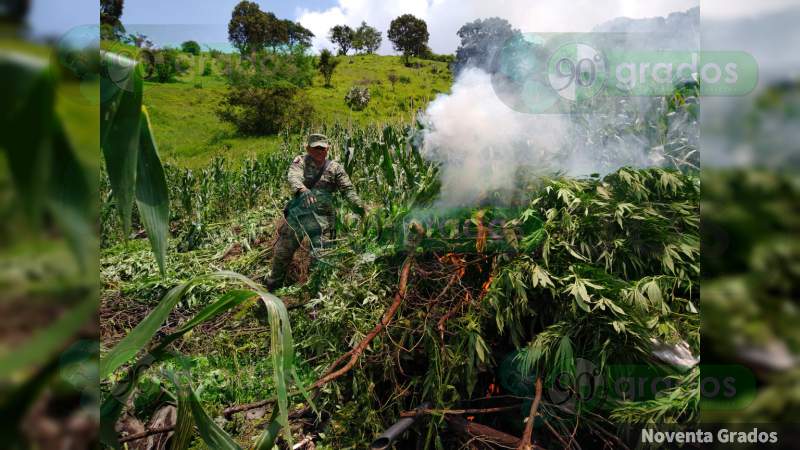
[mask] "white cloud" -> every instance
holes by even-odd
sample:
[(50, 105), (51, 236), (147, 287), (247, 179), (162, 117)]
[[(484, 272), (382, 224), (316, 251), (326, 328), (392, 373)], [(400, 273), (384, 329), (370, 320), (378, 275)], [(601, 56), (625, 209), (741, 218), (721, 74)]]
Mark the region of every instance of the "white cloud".
[(297, 9), (297, 20), (316, 35), (313, 42), (316, 50), (335, 47), (327, 38), (328, 30), (339, 23), (357, 27), (362, 20), (379, 29), (383, 34), (384, 40), (379, 52), (383, 54), (394, 53), (385, 33), (392, 19), (407, 12), (427, 21), (430, 36), (429, 46), (437, 53), (453, 53), (460, 42), (455, 32), (464, 24), (479, 18), (498, 17), (504, 18), (521, 31), (544, 32), (589, 31), (596, 25), (620, 16), (635, 18), (661, 16), (698, 6), (700, 0), (657, 0), (644, 2), (639, 0), (498, 0), (491, 2), (483, 0), (411, 0), (400, 2), (385, 2), (374, 0), (339, 0), (337, 5), (325, 10), (314, 10), (303, 8)]
[(703, 0), (701, 7), (701, 14), (703, 18), (718, 19), (733, 19), (751, 17), (757, 17), (761, 15), (787, 9), (798, 6), (798, 0), (762, 0), (758, 1), (748, 0)]

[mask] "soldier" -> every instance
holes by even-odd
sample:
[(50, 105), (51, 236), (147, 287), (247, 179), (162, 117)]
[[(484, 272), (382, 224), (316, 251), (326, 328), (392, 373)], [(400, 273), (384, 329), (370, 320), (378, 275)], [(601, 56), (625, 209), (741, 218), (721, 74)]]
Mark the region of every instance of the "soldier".
[[(288, 171), (288, 181), (295, 199), (301, 199), (302, 206), (314, 210), (316, 219), (320, 227), (318, 240), (312, 238), (312, 243), (322, 247), (332, 238), (335, 225), (335, 211), (331, 202), (331, 193), (338, 191), (347, 199), (354, 211), (363, 217), (365, 213), (364, 207), (352, 183), (342, 165), (335, 161), (327, 159), (329, 144), (327, 137), (321, 134), (311, 134), (308, 138), (305, 155), (295, 157)], [(304, 230), (297, 222), (289, 220), (289, 206), (298, 202), (292, 201), (284, 212), (286, 219), (279, 228), (279, 237), (274, 249), (271, 272), (267, 280), (267, 289), (274, 290), (284, 285), (286, 273), (295, 253), (308, 230)]]

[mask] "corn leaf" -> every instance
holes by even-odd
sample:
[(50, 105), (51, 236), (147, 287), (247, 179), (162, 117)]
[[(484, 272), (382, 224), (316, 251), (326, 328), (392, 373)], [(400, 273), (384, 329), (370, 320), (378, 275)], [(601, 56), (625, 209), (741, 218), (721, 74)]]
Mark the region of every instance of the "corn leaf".
[(115, 197), (125, 236), (129, 234), (131, 226), (131, 213), (135, 194), (137, 165), (139, 151), (140, 131), (143, 84), (141, 73), (136, 62), (116, 54), (101, 51), (102, 61), (108, 75), (101, 78), (101, 98), (105, 101), (101, 102), (101, 143), (112, 191)]
[[(131, 359), (147, 345), (171, 311), (184, 295), (197, 284), (214, 279), (226, 279), (241, 283), (253, 291), (232, 291), (216, 303), (205, 308), (176, 332), (166, 337), (152, 353), (162, 353), (165, 346), (195, 326), (222, 312), (258, 295), (267, 310), (271, 333), (270, 346), (273, 363), (273, 377), (277, 392), (279, 414), (276, 420), (285, 431), (285, 438), (291, 445), (292, 437), (288, 425), (288, 399), (287, 378), (289, 374), (295, 375), (296, 383), (300, 384), (293, 369), (294, 362), (293, 341), (288, 313), (282, 300), (267, 292), (259, 285), (245, 276), (232, 272), (224, 271), (196, 278), (174, 288), (167, 293), (156, 308), (100, 361), (100, 379), (105, 379), (117, 368)], [(104, 421), (114, 423), (119, 416), (122, 407), (111, 404), (104, 404), (101, 413)], [(108, 430), (103, 430), (102, 434), (104, 442), (113, 441)], [(135, 369), (127, 383), (133, 384), (138, 376)], [(210, 438), (214, 436), (214, 430), (207, 430)], [(123, 404), (119, 399), (110, 400)], [(126, 398), (127, 394), (118, 397)]]
[(272, 450), (281, 428), (281, 426), (278, 420), (278, 409), (274, 408), (268, 425), (258, 439), (253, 447), (254, 450)]
[(171, 441), (170, 450), (184, 450), (188, 448), (192, 440), (192, 436), (194, 431), (194, 424), (190, 402), (187, 395), (180, 395), (180, 388), (178, 388), (179, 393), (178, 400), (177, 417), (173, 435)]
[(230, 309), (240, 305), (246, 301), (252, 299), (257, 294), (248, 290), (232, 290), (224, 294), (220, 299), (205, 307), (193, 317), (178, 328), (179, 329), (164, 339), (167, 339), (172, 336), (181, 336), (198, 325), (205, 322)]
[(204, 410), (193, 390), (188, 389), (187, 399), (183, 401), (188, 401), (192, 415), (201, 437), (209, 448), (217, 450), (239, 450), (242, 448), (210, 418)]
[(71, 337), (75, 335), (88, 320), (91, 314), (97, 310), (97, 298), (89, 295), (53, 323), (43, 330), (39, 331), (18, 348), (0, 358), (0, 380), (5, 380), (17, 373), (45, 363), (55, 355)]
[(95, 220), (93, 199), (96, 195), (87, 176), (88, 172), (78, 160), (60, 122), (56, 120), (54, 124), (53, 135), (53, 165), (50, 177), (50, 195), (49, 210), (63, 232), (78, 261), (82, 270), (86, 271), (97, 266), (92, 264), (92, 258), (96, 256), (98, 246), (97, 237), (93, 227)]
[(139, 212), (162, 275), (165, 273), (165, 263), (169, 231), (169, 194), (164, 171), (152, 136), (150, 122), (146, 110), (142, 110), (142, 121), (140, 129), (140, 147), (136, 180), (136, 201)]
[(132, 358), (145, 347), (169, 315), (174, 307), (186, 293), (204, 277), (200, 277), (171, 289), (147, 317), (143, 320), (104, 357), (100, 361), (100, 380), (105, 379), (120, 366)]
[(171, 356), (165, 350), (168, 345), (198, 325), (217, 316), (223, 312), (240, 305), (244, 302), (253, 298), (256, 294), (251, 291), (239, 290), (234, 290), (226, 293), (217, 301), (205, 307), (191, 319), (185, 323), (175, 332), (165, 337), (155, 348), (139, 359), (128, 371), (124, 379), (112, 388), (112, 395), (108, 397), (101, 407), (101, 439), (104, 444), (113, 447), (118, 447), (117, 435), (114, 426), (120, 415), (128, 397), (143, 371), (148, 367)]
[(130, 397), (139, 378), (149, 367), (158, 362), (168, 359), (171, 355), (160, 346), (155, 349), (142, 356), (135, 364), (128, 368), (127, 372), (120, 382), (114, 385), (109, 396), (105, 399), (101, 405), (100, 410), (101, 423), (100, 424), (100, 439), (103, 444), (116, 449), (121, 447), (115, 427), (115, 425)]
[(51, 162), (50, 139), (54, 114), (55, 82), (47, 69), (46, 62), (14, 53), (0, 52), (0, 80), (3, 84), (5, 91), (0, 100), (0, 148), (5, 149), (9, 168), (17, 193), (21, 199), (20, 205), (33, 224), (38, 224), (46, 192), (48, 172)]

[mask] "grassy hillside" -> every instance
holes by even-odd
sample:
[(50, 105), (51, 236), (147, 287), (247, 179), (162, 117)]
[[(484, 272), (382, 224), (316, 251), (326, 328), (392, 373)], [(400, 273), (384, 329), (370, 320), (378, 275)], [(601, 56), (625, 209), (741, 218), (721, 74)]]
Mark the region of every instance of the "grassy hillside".
[[(204, 166), (213, 156), (224, 156), (232, 162), (246, 157), (269, 152), (277, 148), (281, 140), (278, 136), (253, 137), (239, 135), (233, 126), (220, 121), (215, 112), (227, 88), (222, 64), (214, 60), (212, 75), (203, 77), (202, 70), (193, 69), (203, 65), (195, 59), (192, 69), (172, 83), (145, 82), (144, 103), (150, 113), (161, 156), (165, 161), (187, 167)], [(423, 108), (438, 94), (449, 90), (452, 78), (446, 63), (434, 61), (419, 61), (420, 67), (406, 68), (398, 56), (359, 55), (342, 57), (332, 79), (332, 87), (325, 87), (322, 76), (317, 74), (307, 93), (315, 105), (318, 120), (326, 123), (337, 122), (349, 125), (379, 124), (410, 120), (417, 109)], [(351, 111), (344, 103), (345, 94), (353, 85), (368, 86), (371, 94), (371, 103), (364, 111)], [(391, 71), (397, 75), (398, 81), (393, 85), (387, 80)], [(200, 57), (204, 61), (212, 60), (207, 53)], [(136, 51), (130, 47), (125, 47), (124, 51)]]

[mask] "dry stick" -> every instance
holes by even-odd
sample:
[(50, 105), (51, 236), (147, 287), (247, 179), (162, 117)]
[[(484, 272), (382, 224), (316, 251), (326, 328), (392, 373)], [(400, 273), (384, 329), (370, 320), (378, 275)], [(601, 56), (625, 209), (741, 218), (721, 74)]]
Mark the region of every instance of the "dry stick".
[(168, 426), (166, 427), (156, 428), (133, 434), (120, 438), (118, 442), (123, 443), (130, 441), (142, 439), (150, 436), (156, 434), (165, 433), (173, 431), (174, 426)]
[(522, 438), (517, 446), (517, 450), (529, 450), (533, 449), (531, 441), (533, 426), (542, 394), (542, 385), (541, 378), (537, 376), (535, 387), (535, 397), (532, 403), (527, 423), (526, 424)]
[(511, 448), (519, 442), (518, 438), (485, 425), (468, 421), (462, 417), (455, 415), (446, 415), (445, 419), (450, 427), (457, 432), (492, 443), (492, 444), (506, 446)]
[(499, 407), (476, 409), (425, 409), (410, 411), (404, 411), (400, 413), (400, 417), (413, 417), (419, 414), (427, 414), (436, 415), (434, 414), (447, 415), (484, 414), (503, 412), (519, 408), (519, 404)]
[(550, 423), (549, 421), (545, 420), (544, 423), (553, 434), (561, 443), (562, 444), (564, 449), (567, 449), (572, 448), (570, 444), (565, 441), (562, 436), (558, 433)]
[(464, 298), (458, 301), (445, 315), (441, 317), (438, 323), (438, 329), (440, 333), (440, 338), (444, 347), (444, 341), (445, 325), (446, 321), (450, 319), (460, 308), (471, 299), (468, 291)]

